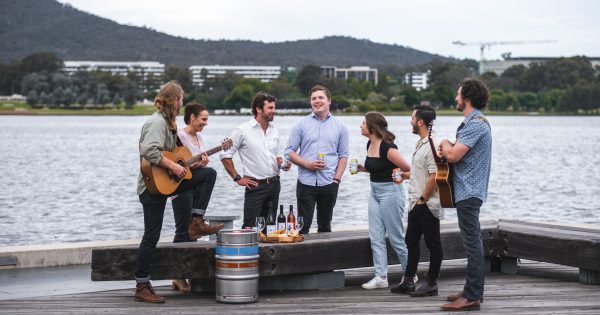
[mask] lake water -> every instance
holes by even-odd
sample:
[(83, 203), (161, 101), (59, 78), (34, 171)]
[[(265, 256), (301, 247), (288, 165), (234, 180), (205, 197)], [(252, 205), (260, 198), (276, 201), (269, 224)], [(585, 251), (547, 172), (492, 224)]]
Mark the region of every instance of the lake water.
[[(0, 116), (0, 137), (2, 144), (0, 151), (0, 246), (140, 238), (143, 232), (143, 214), (136, 193), (136, 182), (138, 174), (138, 141), (140, 129), (147, 117), (47, 116)], [(562, 224), (592, 224), (600, 228), (600, 153), (600, 117), (566, 117), (492, 116), (493, 144), (493, 160), (488, 200), (482, 208), (481, 219), (515, 219), (539, 222), (556, 222)], [(340, 187), (337, 204), (334, 211), (333, 228), (354, 225), (366, 225), (369, 184), (368, 174), (351, 175), (347, 172)], [(243, 188), (232, 182), (219, 161), (218, 154), (212, 157), (210, 164), (219, 174), (207, 214), (242, 214)], [(221, 139), (228, 137), (233, 127), (247, 120), (251, 116), (211, 116), (205, 131), (210, 147), (218, 145)], [(389, 116), (390, 129), (397, 135), (397, 144), (402, 154), (409, 160), (418, 137), (412, 134), (408, 116)], [(366, 138), (360, 135), (361, 116), (338, 117), (350, 128), (350, 156), (364, 162)], [(296, 167), (282, 175), (281, 205), (296, 204), (295, 191)], [(461, 116), (439, 117), (436, 127), (436, 139), (453, 138), (456, 128), (462, 120)], [(280, 130), (283, 148), (292, 125), (299, 116), (276, 116), (275, 123)], [(172, 235), (174, 230), (172, 209), (167, 205), (162, 236)], [(456, 221), (456, 210), (448, 209), (444, 222)], [(241, 165), (236, 154), (235, 163)]]

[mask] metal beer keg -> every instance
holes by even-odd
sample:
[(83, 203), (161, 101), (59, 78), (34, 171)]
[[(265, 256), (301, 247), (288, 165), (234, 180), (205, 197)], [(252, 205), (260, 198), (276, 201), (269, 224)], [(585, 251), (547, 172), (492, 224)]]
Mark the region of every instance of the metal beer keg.
[(216, 301), (224, 303), (250, 303), (258, 301), (259, 271), (259, 257), (258, 232), (251, 230), (220, 230), (217, 236), (217, 244), (215, 250), (216, 272)]

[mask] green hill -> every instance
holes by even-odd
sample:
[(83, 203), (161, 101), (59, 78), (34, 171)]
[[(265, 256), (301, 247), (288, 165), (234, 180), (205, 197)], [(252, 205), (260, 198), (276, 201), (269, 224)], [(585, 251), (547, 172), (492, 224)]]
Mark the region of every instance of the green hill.
[(436, 58), (445, 59), (447, 58), (402, 46), (375, 43), (370, 41), (341, 36), (333, 36), (320, 39), (291, 41), (272, 43), (238, 40), (193, 40), (161, 33), (148, 28), (123, 25), (79, 10), (70, 6), (51, 0), (0, 0), (0, 60), (7, 62), (21, 59), (28, 55), (38, 52), (51, 52), (64, 60), (149, 61), (157, 61), (167, 64), (189, 65), (196, 64), (265, 65), (300, 66), (309, 64), (345, 66), (354, 65), (387, 66), (393, 65), (400, 66), (422, 64)]

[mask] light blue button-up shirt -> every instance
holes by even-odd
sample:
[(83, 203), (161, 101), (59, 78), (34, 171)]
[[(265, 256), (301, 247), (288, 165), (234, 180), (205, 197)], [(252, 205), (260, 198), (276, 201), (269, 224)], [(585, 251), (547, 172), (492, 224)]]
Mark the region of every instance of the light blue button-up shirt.
[(323, 122), (313, 112), (311, 114), (303, 118), (294, 125), (291, 130), (285, 152), (288, 153), (292, 151), (296, 152), (303, 158), (309, 160), (316, 160), (319, 154), (325, 154), (325, 169), (313, 171), (300, 166), (298, 168), (298, 179), (302, 184), (312, 186), (323, 186), (331, 184), (335, 175), (339, 159), (345, 157), (349, 157), (349, 132), (345, 125), (330, 114)]
[(463, 121), (457, 132), (457, 143), (461, 143), (468, 146), (471, 149), (465, 154), (461, 160), (453, 164), (453, 173), (454, 193), (455, 203), (473, 197), (477, 198), (484, 202), (486, 201), (491, 167), (492, 140), (491, 129), (489, 124), (483, 114), (478, 110), (473, 110)]

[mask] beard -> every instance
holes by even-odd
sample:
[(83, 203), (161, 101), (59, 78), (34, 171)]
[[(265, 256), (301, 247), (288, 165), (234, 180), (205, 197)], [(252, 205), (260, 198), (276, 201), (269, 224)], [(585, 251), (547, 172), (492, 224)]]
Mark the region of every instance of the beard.
[(463, 112), (466, 106), (465, 106), (464, 102), (462, 103), (457, 103), (456, 107), (457, 111)]
[(419, 131), (418, 126), (412, 125), (411, 123), (412, 129), (412, 133), (415, 134), (419, 134)]

